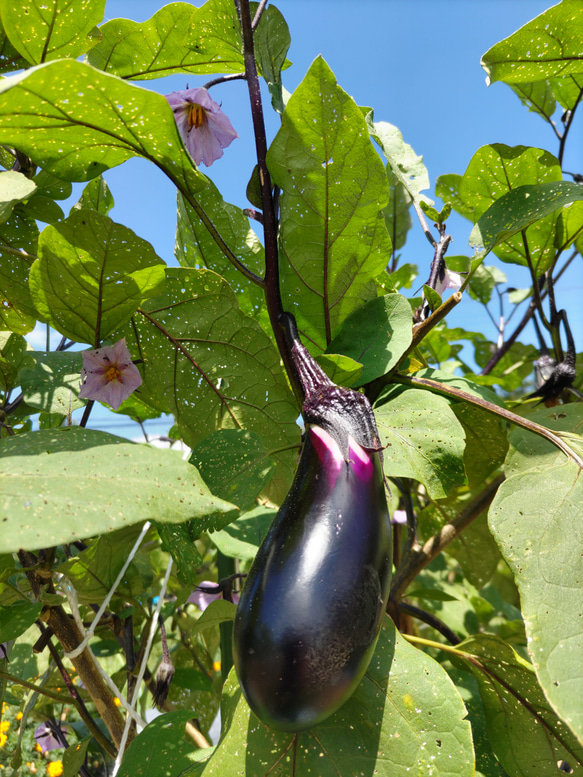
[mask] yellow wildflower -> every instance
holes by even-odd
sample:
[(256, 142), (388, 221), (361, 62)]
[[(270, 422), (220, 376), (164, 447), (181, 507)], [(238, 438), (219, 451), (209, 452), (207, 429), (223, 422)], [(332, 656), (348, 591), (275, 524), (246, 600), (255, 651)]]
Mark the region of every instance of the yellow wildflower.
[(47, 771), (48, 777), (60, 777), (63, 773), (63, 766), (62, 761), (59, 760), (50, 762), (47, 766)]

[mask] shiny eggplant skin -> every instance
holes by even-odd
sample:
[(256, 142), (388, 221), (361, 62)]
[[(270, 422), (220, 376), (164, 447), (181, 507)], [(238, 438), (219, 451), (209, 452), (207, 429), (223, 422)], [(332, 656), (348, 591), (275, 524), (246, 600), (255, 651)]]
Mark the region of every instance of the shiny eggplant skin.
[(392, 562), (391, 531), (379, 451), (365, 449), (344, 429), (337, 439), (321, 426), (309, 426), (293, 484), (255, 558), (240, 599), (234, 625), (234, 660), (240, 684), (251, 709), (267, 726), (289, 732), (312, 728), (332, 714), (350, 697), (361, 680), (372, 657), (388, 599)]

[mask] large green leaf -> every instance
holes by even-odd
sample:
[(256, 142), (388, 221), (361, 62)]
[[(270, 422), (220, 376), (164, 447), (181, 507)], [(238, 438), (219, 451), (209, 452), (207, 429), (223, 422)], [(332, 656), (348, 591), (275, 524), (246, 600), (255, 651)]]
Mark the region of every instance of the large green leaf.
[(512, 35), (496, 44), (483, 55), (481, 64), (488, 74), (489, 82), (502, 81), (509, 83), (538, 81), (555, 76), (583, 73), (583, 54), (580, 43), (583, 37), (583, 7), (580, 0), (563, 0), (526, 24)]
[(240, 73), (245, 71), (240, 23), (236, 10), (236, 5), (229, 0), (208, 0), (203, 6), (196, 10), (191, 20), (190, 27), (184, 39), (184, 44), (196, 54), (197, 73)]
[(264, 250), (256, 234), (249, 226), (249, 220), (240, 208), (224, 201), (214, 183), (209, 180), (206, 188), (201, 191), (191, 205), (178, 192), (175, 256), (182, 267), (204, 267), (213, 270), (226, 279), (237, 296), (238, 303), (245, 313), (255, 316), (263, 304), (263, 289), (246, 279), (227, 257), (211, 233), (218, 233), (221, 241), (234, 258), (260, 277), (264, 275)]
[(401, 181), (399, 181), (391, 169), (390, 165), (387, 165), (387, 173), (389, 184), (389, 204), (384, 210), (385, 221), (392, 245), (394, 253), (403, 247), (405, 243), (408, 231), (412, 228), (413, 224), (410, 212), (412, 201), (413, 200)]
[[(528, 640), (528, 648), (540, 683), (552, 707), (583, 742), (583, 661), (583, 559), (581, 552), (583, 537), (580, 518), (583, 501), (583, 480), (580, 466), (544, 439), (522, 429), (515, 429), (510, 436), (511, 447), (506, 466), (507, 479), (500, 488), (489, 512), (490, 527), (506, 560), (514, 573), (519, 590)], [(583, 409), (580, 403), (539, 410), (530, 418), (548, 427), (568, 434), (568, 443), (583, 455)]]
[(377, 295), (374, 279), (382, 272), (390, 257), (391, 247), (382, 212), (388, 201), (388, 182), (382, 163), (370, 140), (362, 113), (351, 98), (337, 85), (334, 75), (324, 60), (319, 56), (289, 100), (282, 118), (282, 125), (268, 152), (268, 166), (275, 182), (282, 188), (280, 233), (281, 285), (284, 308), (295, 314), (300, 328), (317, 347), (324, 350), (349, 314)]
[(453, 406), (454, 413), (464, 428), (466, 440), (466, 445), (464, 453), (464, 464), (470, 488), (475, 488), (484, 483), (486, 479), (492, 472), (503, 464), (508, 448), (508, 439), (505, 421), (473, 405), (460, 403)]
[(394, 386), (382, 396), (383, 404), (374, 411), (383, 447), (384, 469), (386, 476), (412, 477), (424, 484), (433, 499), (445, 498), (453, 488), (465, 482), (463, 459), (464, 447), (464, 430), (455, 415), (448, 400), (435, 394), (416, 389), (404, 389), (400, 386)]
[(93, 210), (74, 210), (67, 219), (45, 229), (41, 234), (39, 246), (39, 258), (33, 265), (30, 277), (30, 287), (33, 300), (39, 312), (56, 330), (75, 341), (89, 343), (97, 347), (116, 329), (126, 323), (142, 301), (158, 292), (164, 280), (165, 265), (148, 242), (140, 238), (128, 228)]
[(495, 636), (480, 633), (459, 644), (456, 649), (475, 657), (477, 662), (469, 660), (466, 664), (477, 680), (485, 712), (487, 733), (493, 750), (508, 774), (517, 777), (554, 777), (558, 774), (557, 763), (564, 760), (572, 770), (567, 772), (575, 777), (583, 776), (583, 749), (571, 732), (560, 721), (547, 702), (538, 683), (532, 665), (519, 656), (511, 646)]
[(71, 181), (86, 181), (134, 156), (142, 156), (154, 162), (184, 191), (194, 192), (206, 186), (206, 178), (197, 172), (180, 137), (172, 110), (165, 97), (96, 70), (87, 64), (73, 60), (61, 60), (36, 67), (0, 81), (0, 142), (14, 146), (30, 156), (38, 164), (60, 178)]
[(232, 673), (223, 690), (221, 740), (203, 773), (205, 777), (241, 774), (277, 777), (351, 777), (362, 774), (384, 777), (408, 777), (413, 774), (470, 777), (474, 774), (474, 760), (469, 723), (464, 719), (465, 709), (455, 688), (441, 667), (425, 654), (407, 644), (396, 631), (391, 621), (386, 617), (375, 653), (365, 676), (354, 694), (338, 712), (314, 729), (295, 735), (270, 730), (250, 712)]
[[(489, 252), (522, 230), (526, 230), (530, 247), (537, 247), (532, 242), (532, 230), (538, 227), (549, 218), (553, 219), (552, 232), (548, 235), (554, 238), (556, 220), (551, 216), (555, 211), (583, 200), (583, 187), (577, 183), (562, 181), (520, 186), (495, 201), (479, 219), (470, 235), (470, 245), (483, 247)], [(568, 244), (581, 229), (580, 215), (577, 211), (572, 214), (570, 208), (563, 213), (559, 236), (560, 243)], [(538, 275), (547, 268), (555, 248), (555, 244), (545, 239), (543, 258), (532, 261)], [(514, 261), (520, 264), (526, 264), (526, 258), (515, 256), (511, 260), (507, 251), (498, 255), (505, 261)], [(574, 229), (565, 231), (565, 220), (570, 217), (579, 222)]]
[(556, 109), (556, 101), (551, 83), (547, 80), (542, 80), (531, 83), (521, 83), (512, 85), (511, 88), (517, 95), (523, 104), (529, 108), (529, 110), (539, 115), (549, 123)]
[[(185, 38), (192, 29), (200, 34), (201, 12), (206, 16), (208, 25), (218, 13), (219, 7), (213, 12), (210, 2), (203, 10), (184, 2), (173, 2), (158, 10), (151, 19), (141, 23), (128, 19), (113, 19), (100, 26), (101, 40), (88, 54), (88, 62), (96, 68), (116, 75), (125, 79), (145, 80), (158, 78), (178, 73), (194, 73), (221, 72), (219, 63), (213, 64), (214, 70), (208, 70), (210, 60), (208, 54), (189, 48), (185, 43)], [(237, 33), (225, 25), (225, 39), (237, 39)], [(235, 58), (237, 71), (245, 70), (241, 55)], [(240, 34), (236, 50), (241, 50)]]
[(88, 50), (92, 44), (90, 33), (97, 24), (102, 20), (105, 8), (105, 0), (19, 0), (18, 4), (11, 0), (0, 0), (0, 12), (4, 28), (12, 44), (28, 62), (35, 65), (52, 60), (65, 57), (76, 58)]
[(87, 401), (78, 399), (81, 383), (82, 356), (80, 352), (50, 352), (34, 351), (29, 354), (29, 364), (21, 373), (19, 377), (24, 400), (28, 407), (47, 413), (56, 413), (62, 415), (68, 415), (74, 410), (85, 405)]
[(0, 172), (0, 222), (6, 221), (11, 214), (16, 203), (29, 198), (35, 191), (37, 187), (35, 183), (26, 176), (19, 172), (11, 171)]
[(168, 268), (164, 294), (146, 301), (120, 335), (125, 335), (130, 349), (144, 360), (142, 394), (146, 402), (174, 415), (185, 442), (192, 448), (208, 435), (220, 429), (244, 429), (258, 434), (268, 454), (275, 456), (278, 466), (267, 490), (273, 500), (279, 502), (287, 492), (295, 467), (299, 430), (296, 424), (297, 407), (279, 363), (279, 356), (269, 338), (254, 320), (244, 315), (238, 307), (235, 295), (223, 278), (208, 270)]
[[(547, 151), (535, 148), (521, 146), (511, 147), (501, 144), (492, 144), (480, 148), (472, 158), (459, 185), (459, 194), (466, 212), (471, 211), (475, 222), (493, 206), (499, 217), (512, 224), (512, 228), (505, 231), (502, 225), (493, 237), (488, 233), (488, 241), (484, 245), (489, 250), (495, 249), (496, 255), (504, 261), (528, 266), (528, 255), (539, 273), (544, 271), (554, 256), (555, 252), (554, 242), (556, 215), (539, 213), (522, 222), (519, 214), (515, 218), (515, 211), (518, 205), (515, 194), (509, 203), (504, 198), (520, 187), (526, 194), (526, 199), (530, 202), (528, 190), (523, 187), (562, 181), (561, 167), (557, 159)], [(473, 246), (477, 241), (477, 237), (473, 232), (470, 241)], [(525, 235), (514, 235), (525, 228)], [(458, 205), (454, 199), (453, 204), (457, 210)], [(505, 205), (498, 205), (500, 199)]]
[(0, 443), (0, 455), (4, 482), (0, 499), (0, 553), (14, 552), (23, 547), (33, 550), (108, 532), (146, 520), (171, 523), (197, 519), (200, 532), (219, 525), (232, 516), (233, 506), (211, 495), (196, 469), (182, 460), (177, 452), (156, 449), (107, 434), (78, 427), (40, 431), (7, 438)]

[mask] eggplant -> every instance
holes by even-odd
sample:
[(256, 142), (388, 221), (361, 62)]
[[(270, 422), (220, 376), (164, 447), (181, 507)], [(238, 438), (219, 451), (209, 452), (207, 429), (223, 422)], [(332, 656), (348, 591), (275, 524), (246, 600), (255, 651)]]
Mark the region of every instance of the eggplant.
[(282, 321), (305, 395), (302, 413), (307, 427), (294, 481), (256, 555), (239, 602), (234, 624), (234, 663), (243, 693), (254, 714), (271, 728), (292, 732), (308, 729), (322, 722), (344, 704), (358, 686), (372, 657), (388, 599), (392, 567), (391, 525), (387, 505), (379, 439), (371, 406), (363, 394), (333, 384), (300, 342), (292, 315), (283, 314)]

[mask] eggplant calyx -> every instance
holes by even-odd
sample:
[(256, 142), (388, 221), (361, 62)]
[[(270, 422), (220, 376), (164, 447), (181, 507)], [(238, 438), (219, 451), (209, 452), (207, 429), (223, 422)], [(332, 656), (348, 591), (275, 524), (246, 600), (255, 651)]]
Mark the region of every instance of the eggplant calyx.
[(281, 313), (280, 322), (285, 331), (286, 339), (304, 391), (305, 399), (302, 409), (302, 414), (306, 425), (321, 427), (337, 441), (345, 461), (350, 459), (349, 441), (351, 437), (364, 451), (377, 451), (382, 459), (382, 448), (372, 408), (365, 395), (351, 389), (339, 386), (333, 383), (301, 342), (294, 316), (289, 313)]

